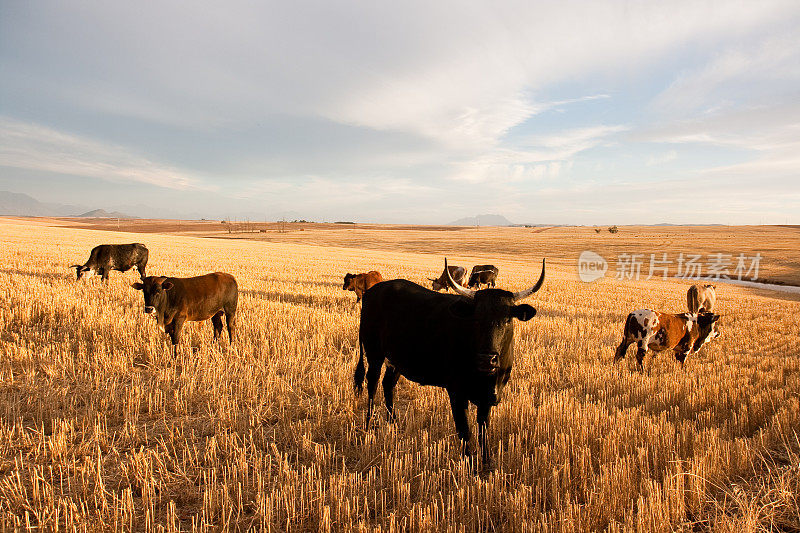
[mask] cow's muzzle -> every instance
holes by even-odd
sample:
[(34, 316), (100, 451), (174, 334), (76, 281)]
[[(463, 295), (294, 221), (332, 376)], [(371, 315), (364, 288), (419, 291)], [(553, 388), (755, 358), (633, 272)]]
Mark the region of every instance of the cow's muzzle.
[(156, 311), (155, 307), (151, 306), (145, 306), (144, 309), (145, 314), (154, 314)]
[(495, 375), (499, 368), (499, 354), (495, 352), (493, 353), (480, 353), (477, 355), (476, 366), (477, 371), (482, 374), (491, 375)]

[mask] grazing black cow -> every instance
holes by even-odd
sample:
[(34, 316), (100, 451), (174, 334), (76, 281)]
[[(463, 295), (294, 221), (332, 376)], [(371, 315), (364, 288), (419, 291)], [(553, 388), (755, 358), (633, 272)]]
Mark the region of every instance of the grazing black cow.
[(214, 339), (218, 338), (223, 329), (222, 316), (225, 314), (230, 343), (234, 338), (235, 317), (238, 301), (238, 284), (233, 276), (221, 271), (200, 276), (181, 278), (151, 276), (143, 279), (141, 283), (133, 283), (131, 287), (143, 291), (145, 303), (144, 312), (148, 314), (156, 314), (158, 324), (164, 326), (165, 332), (170, 336), (173, 347), (173, 355), (177, 357), (177, 345), (179, 341), (181, 329), (186, 321), (202, 321), (211, 318), (214, 329)]
[(481, 284), (485, 284), (487, 287), (495, 287), (496, 279), (499, 272), (498, 268), (493, 265), (476, 265), (472, 268), (467, 287), (480, 289)]
[[(372, 415), (375, 393), (383, 364), (386, 359), (388, 365), (382, 382), (389, 419), (393, 420), (393, 390), (400, 376), (421, 384), (442, 387), (448, 392), (457, 431), (464, 444), (464, 454), (472, 455), (471, 436), (467, 415), (469, 401), (477, 406), (478, 437), (484, 468), (489, 470), (493, 467), (491, 454), (487, 445), (486, 428), (491, 407), (500, 401), (502, 390), (509, 379), (514, 359), (514, 318), (526, 322), (537, 313), (531, 305), (515, 303), (540, 290), (545, 274), (544, 260), (539, 281), (529, 289), (517, 292), (494, 289), (474, 291), (457, 284), (451, 277), (445, 259), (445, 271), (449, 284), (458, 294), (438, 293), (406, 280), (385, 281), (364, 293), (359, 331), (360, 357), (354, 376), (355, 391), (360, 394), (366, 372), (368, 392), (367, 426)], [(365, 373), (364, 355), (369, 362)]]
[[(464, 279), (466, 276), (466, 268), (459, 266), (451, 265), (447, 267), (450, 275), (458, 284), (463, 285)], [(443, 271), (439, 278), (428, 278), (432, 283), (432, 289), (435, 291), (447, 290), (449, 287), (447, 280), (447, 274)]]
[(89, 260), (83, 265), (71, 265), (70, 268), (76, 268), (78, 281), (82, 277), (84, 272), (93, 271), (100, 275), (103, 281), (108, 281), (110, 270), (126, 272), (135, 266), (139, 272), (140, 278), (144, 279), (146, 275), (145, 270), (149, 255), (148, 250), (144, 244), (138, 243), (131, 244), (106, 244), (97, 246), (92, 249)]

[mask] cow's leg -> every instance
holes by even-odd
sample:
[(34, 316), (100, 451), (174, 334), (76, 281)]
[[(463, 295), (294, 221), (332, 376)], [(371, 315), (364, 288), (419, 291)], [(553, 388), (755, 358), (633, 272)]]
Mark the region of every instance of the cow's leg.
[(212, 316), (211, 320), (213, 325), (213, 329), (214, 331), (213, 336), (214, 340), (218, 340), (221, 333), (222, 333), (223, 329), (222, 317), (224, 313), (223, 311), (219, 311), (219, 312)]
[(689, 352), (684, 350), (676, 349), (674, 352), (677, 361), (680, 362), (682, 369), (684, 366), (685, 360)]
[(640, 372), (643, 371), (643, 360), (645, 356), (647, 349), (647, 343), (643, 340), (637, 341), (637, 350), (636, 354), (637, 364), (637, 368)]
[(357, 297), (356, 302), (357, 303), (361, 301), (363, 292), (361, 290), (357, 289), (354, 290), (354, 291)]
[[(374, 403), (374, 399), (377, 388), (381, 370), (383, 363), (382, 357), (379, 361), (375, 361), (369, 358), (369, 366), (367, 372), (367, 381), (368, 401), (366, 419), (366, 428), (369, 429), (369, 423), (371, 419)], [(371, 352), (367, 352), (368, 356)]]
[(139, 273), (141, 279), (144, 279), (146, 276), (145, 269), (146, 271), (146, 265), (142, 264), (137, 264), (137, 269)]
[(471, 436), (467, 415), (468, 401), (466, 397), (456, 391), (448, 390), (453, 416), (457, 432), (462, 442), (464, 455), (469, 456), (473, 453), (470, 442)]
[(164, 323), (164, 329), (165, 333), (169, 338), (171, 343), (173, 336), (173, 334), (174, 322), (165, 323), (167, 322)]
[(176, 317), (173, 319), (172, 326), (170, 332), (171, 339), (173, 348), (173, 357), (177, 359), (177, 346), (180, 340), (180, 333), (184, 323), (185, 319), (181, 317)]
[(491, 405), (487, 404), (482, 404), (477, 407), (478, 441), (481, 450), (483, 469), (486, 472), (493, 471), (495, 467), (491, 452), (487, 441), (488, 423)]
[(390, 423), (395, 421), (395, 418), (393, 408), (393, 394), (394, 388), (400, 376), (400, 375), (392, 365), (387, 362), (382, 383), (385, 402), (388, 413), (388, 420)]
[(233, 309), (225, 311), (226, 323), (229, 336), (229, 342), (231, 345), (233, 344), (236, 325), (236, 310), (234, 307)]
[(101, 278), (104, 282), (108, 283), (109, 277), (110, 269), (103, 268), (101, 272), (102, 272)]
[(617, 348), (615, 354), (614, 359), (614, 363), (616, 363), (625, 357), (627, 352), (628, 348), (633, 341), (626, 336)]

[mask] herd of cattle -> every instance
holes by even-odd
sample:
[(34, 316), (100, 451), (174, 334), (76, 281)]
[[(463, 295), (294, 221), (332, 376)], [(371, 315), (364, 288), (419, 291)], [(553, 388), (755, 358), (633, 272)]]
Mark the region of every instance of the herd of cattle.
[[(517, 303), (540, 290), (546, 277), (544, 259), (538, 281), (526, 290), (514, 292), (494, 288), (499, 271), (494, 265), (475, 265), (467, 279), (465, 268), (448, 264), (445, 258), (444, 270), (438, 278), (430, 278), (433, 291), (405, 279), (384, 280), (378, 271), (345, 275), (343, 289), (354, 291), (358, 301), (362, 301), (359, 331), (359, 358), (354, 375), (354, 389), (360, 394), (366, 377), (368, 396), (366, 421), (369, 425), (380, 375), (385, 362), (382, 384), (389, 420), (393, 421), (393, 390), (400, 376), (417, 383), (444, 388), (448, 394), (457, 431), (463, 443), (465, 454), (473, 454), (467, 411), (470, 402), (477, 407), (478, 440), (484, 469), (492, 469), (493, 463), (486, 433), (491, 407), (499, 403), (504, 388), (509, 380), (514, 359), (514, 320), (527, 321), (537, 315), (534, 306)], [(222, 332), (224, 315), (230, 342), (234, 341), (238, 292), (237, 281), (230, 274), (219, 272), (188, 278), (145, 275), (149, 252), (142, 243), (120, 245), (101, 245), (94, 248), (86, 264), (73, 266), (79, 280), (85, 272), (93, 271), (107, 281), (109, 272), (115, 270), (124, 272), (136, 267), (142, 280), (131, 285), (144, 293), (144, 313), (154, 314), (170, 339), (176, 356), (182, 327), (186, 321), (212, 320), (215, 340)], [(716, 297), (714, 285), (694, 286), (687, 293), (688, 313), (674, 314), (639, 309), (627, 315), (622, 341), (616, 350), (614, 362), (624, 358), (630, 344), (637, 344), (636, 358), (640, 371), (646, 350), (660, 351), (673, 350), (676, 359), (683, 363), (687, 355), (697, 352), (705, 343), (720, 336), (718, 325), (719, 315), (713, 313)]]

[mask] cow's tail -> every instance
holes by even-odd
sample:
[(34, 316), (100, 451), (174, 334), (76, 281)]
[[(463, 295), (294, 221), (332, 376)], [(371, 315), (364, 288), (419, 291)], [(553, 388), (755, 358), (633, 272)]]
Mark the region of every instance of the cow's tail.
[(365, 368), (364, 353), (364, 348), (363, 344), (359, 338), (360, 357), (356, 367), (354, 375), (354, 391), (356, 395), (360, 395), (362, 391), (366, 372)]

